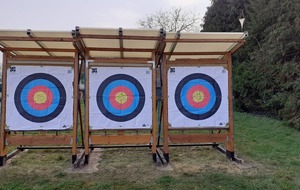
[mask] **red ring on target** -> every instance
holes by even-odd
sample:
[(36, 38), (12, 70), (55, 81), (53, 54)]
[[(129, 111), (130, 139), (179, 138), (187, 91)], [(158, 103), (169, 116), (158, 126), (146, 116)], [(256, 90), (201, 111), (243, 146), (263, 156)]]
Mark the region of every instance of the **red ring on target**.
[[(35, 86), (34, 88), (30, 89), (30, 90), (27, 97), (28, 101), (28, 103), (33, 109), (38, 110), (42, 110), (46, 109), (51, 105), (53, 100), (53, 96), (51, 90), (48, 88), (44, 86)], [(36, 95), (37, 97), (38, 93), (41, 93), (46, 96), (42, 98), (46, 98), (46, 100), (41, 102), (38, 102), (35, 97)]]
[[(119, 110), (123, 110), (128, 108), (132, 104), (133, 100), (133, 95), (130, 89), (124, 86), (119, 86), (111, 90), (110, 96), (109, 99), (111, 105), (115, 108)], [(123, 97), (126, 98), (125, 102), (121, 103), (117, 101), (118, 97), (116, 96), (120, 95), (117, 93), (124, 93), (122, 94), (127, 97)]]
[[(208, 89), (201, 85), (194, 85), (196, 86), (192, 86), (188, 91), (186, 96), (187, 96), (186, 98), (188, 102), (192, 107), (197, 108), (201, 108), (205, 107), (208, 103), (210, 99), (210, 94), (208, 90)], [(196, 96), (203, 96), (203, 97), (194, 97)], [(196, 101), (195, 100), (195, 99), (197, 99), (200, 101)], [(197, 93), (199, 94), (196, 94)]]

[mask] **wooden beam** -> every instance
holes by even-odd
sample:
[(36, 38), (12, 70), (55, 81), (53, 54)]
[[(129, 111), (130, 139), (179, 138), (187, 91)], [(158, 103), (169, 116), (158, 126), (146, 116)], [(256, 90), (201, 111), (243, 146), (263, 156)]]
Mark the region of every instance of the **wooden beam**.
[(155, 48), (155, 58), (156, 68), (160, 63), (160, 61), (163, 55), (166, 45), (165, 41), (164, 40), (166, 37), (166, 31), (162, 28), (160, 29), (160, 33), (159, 37), (160, 36)]
[(179, 143), (201, 143), (218, 142), (225, 142), (227, 138), (227, 134), (171, 134), (169, 135), (170, 143), (174, 144)]
[(234, 152), (234, 134), (233, 111), (233, 95), (232, 74), (232, 56), (229, 52), (226, 56), (228, 64), (228, 102), (229, 121), (229, 127), (227, 131), (228, 138), (226, 144), (226, 150), (231, 151), (229, 152)]
[(90, 47), (86, 49), (89, 51), (117, 51), (132, 52), (152, 52), (155, 50), (153, 49), (147, 48), (149, 49), (143, 48), (145, 49), (139, 48), (102, 48), (94, 47)]
[(175, 42), (174, 40), (170, 48), (169, 53), (169, 54), (166, 60), (169, 61), (177, 45), (177, 43), (180, 38), (180, 31), (177, 31), (175, 38)]
[[(38, 41), (35, 41), (35, 43), (39, 46), (50, 56), (54, 56), (51, 52), (47, 51), (45, 46), (42, 42)], [(27, 35), (31, 38), (35, 38), (36, 36), (32, 33), (31, 29), (28, 29), (27, 31)]]
[(33, 135), (27, 136), (19, 135), (15, 135), (13, 136), (7, 136), (7, 141), (9, 145), (13, 145), (36, 146), (55, 145), (70, 145), (72, 137), (69, 135), (45, 135), (37, 136)]
[(226, 60), (218, 59), (180, 59), (173, 61), (169, 61), (168, 60), (167, 65), (171, 67), (172, 66), (184, 66), (191, 65), (195, 66), (193, 65), (210, 64), (227, 64), (227, 61)]
[(163, 54), (170, 55), (224, 55), (229, 52), (166, 52)]
[(155, 53), (153, 53), (152, 56), (152, 60), (154, 61), (153, 65), (151, 69), (152, 69), (152, 143), (152, 154), (156, 154), (157, 136), (157, 115), (156, 98), (157, 100), (156, 93), (156, 74), (155, 59), (156, 61)]
[[(123, 45), (123, 32), (121, 26), (119, 29), (119, 45), (120, 49), (122, 49), (124, 48)], [(120, 57), (123, 58), (124, 58), (124, 52), (121, 50), (120, 53)]]
[(168, 130), (169, 126), (168, 115), (168, 83), (167, 78), (168, 80), (167, 73), (168, 71), (167, 66), (166, 55), (163, 55), (162, 66), (162, 74), (161, 72), (162, 78), (162, 90), (163, 108), (163, 148), (164, 154), (169, 154), (169, 141)]
[(45, 51), (58, 52), (75, 52), (75, 49), (71, 49), (55, 48), (43, 48), (45, 49), (41, 48), (27, 48), (11, 47), (6, 47), (8, 48), (4, 48), (4, 50), (9, 51), (32, 51), (36, 52), (40, 51), (44, 51), (47, 50)]
[(39, 60), (41, 61), (45, 60), (43, 61), (49, 61), (49, 60), (53, 61), (54, 60), (62, 62), (72, 62), (74, 61), (74, 57), (54, 56), (56, 57), (46, 56), (17, 56), (13, 57), (9, 57), (8, 60), (12, 60), (27, 61)]
[(243, 43), (244, 41), (244, 39), (165, 39), (165, 42), (169, 43), (169, 42), (186, 43)]
[[(84, 39), (84, 38), (99, 39), (119, 39), (119, 36), (117, 35), (103, 35), (87, 34), (80, 34), (80, 37)], [(122, 39), (123, 38), (125, 40), (151, 40), (151, 41), (155, 40), (159, 40), (159, 37), (155, 36), (137, 36), (127, 35), (123, 35)], [(1, 37), (0, 39), (1, 41)]]
[(244, 46), (244, 43), (238, 43), (237, 45), (233, 47), (230, 51), (231, 54), (235, 53), (243, 44)]
[(90, 152), (89, 153), (90, 135), (90, 131), (89, 126), (90, 128), (89, 121), (89, 87), (89, 67), (86, 56), (85, 58), (85, 64), (84, 62), (85, 70), (85, 105), (85, 126), (84, 141), (85, 155), (88, 156)]
[(150, 143), (151, 141), (151, 135), (149, 134), (147, 135), (123, 135), (125, 136), (119, 135), (104, 136), (98, 135), (92, 135), (90, 136), (91, 140), (91, 145), (102, 144), (108, 144), (112, 145), (119, 144), (143, 144)]
[(151, 61), (151, 58), (147, 59), (141, 58), (126, 58), (122, 59), (118, 58), (94, 58), (90, 57), (92, 58), (88, 58), (94, 60), (94, 63), (92, 64), (97, 63), (147, 63), (147, 61)]
[(75, 39), (71, 38), (67, 38), (51, 37), (33, 37), (35, 38), (27, 37), (21, 37), (5, 36), (0, 36), (0, 41), (38, 41), (55, 42), (72, 42), (76, 41)]
[(6, 104), (7, 86), (7, 57), (9, 53), (9, 52), (4, 51), (6, 52), (3, 52), (2, 72), (2, 91), (1, 116), (1, 120), (0, 143), (0, 156), (3, 160), (4, 155), (5, 157), (7, 153), (6, 148), (6, 143), (5, 145), (6, 139), (6, 134), (5, 130), (6, 124)]
[(72, 137), (73, 135), (72, 142), (72, 155), (75, 156), (77, 155), (77, 137), (78, 119), (78, 106), (81, 106), (79, 105), (78, 104), (79, 91), (78, 87), (79, 81), (78, 77), (79, 69), (79, 55), (77, 51), (75, 53), (74, 68), (74, 73), (73, 90), (73, 128)]

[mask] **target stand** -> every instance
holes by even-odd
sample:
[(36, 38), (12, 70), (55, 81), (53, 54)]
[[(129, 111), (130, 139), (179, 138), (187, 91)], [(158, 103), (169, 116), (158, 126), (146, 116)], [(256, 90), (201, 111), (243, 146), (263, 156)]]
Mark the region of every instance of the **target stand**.
[(99, 147), (103, 148), (120, 147), (147, 147), (151, 148), (153, 154), (153, 158), (156, 162), (156, 107), (155, 103), (156, 99), (155, 86), (155, 65), (152, 62), (148, 63), (130, 63), (126, 64), (116, 63), (90, 63), (87, 68), (86, 73), (86, 123), (85, 150), (85, 162), (87, 164), (90, 152), (89, 148), (93, 149)]
[(168, 61), (164, 60), (162, 67), (163, 95), (164, 99), (163, 104), (163, 148), (165, 159), (169, 162), (169, 146), (177, 146), (175, 145), (185, 146), (198, 145), (196, 146), (209, 145), (217, 148), (220, 143), (225, 143), (227, 157), (232, 160), (235, 160), (234, 151), (233, 126), (232, 91), (231, 54), (228, 54), (225, 59), (219, 60), (198, 60)]
[(34, 60), (36, 59), (24, 60), (10, 58), (4, 52), (3, 71), (3, 88), (1, 132), (0, 154), (0, 165), (4, 165), (6, 160), (11, 157), (7, 153), (7, 146), (17, 146), (19, 150), (30, 149), (61, 149), (63, 148), (72, 149), (72, 162), (74, 163), (77, 157), (77, 136), (78, 90), (73, 88), (73, 84), (77, 84), (78, 78), (78, 59), (73, 59), (58, 61), (51, 61), (42, 59)]

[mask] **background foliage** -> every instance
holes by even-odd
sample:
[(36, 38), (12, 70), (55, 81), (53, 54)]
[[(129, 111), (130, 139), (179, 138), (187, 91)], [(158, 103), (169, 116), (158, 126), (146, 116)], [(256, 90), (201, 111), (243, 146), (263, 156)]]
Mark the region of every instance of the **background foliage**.
[(245, 25), (245, 30), (249, 32), (249, 36), (246, 40), (246, 45), (234, 56), (234, 86), (235, 106), (237, 110), (242, 111), (264, 114), (286, 120), (290, 125), (300, 129), (300, 10), (300, 0), (294, 0), (285, 1), (277, 0), (212, 0), (212, 5), (208, 9), (204, 18), (203, 31), (217, 32), (223, 32), (240, 31), (240, 26), (237, 19), (243, 11), (246, 18)]

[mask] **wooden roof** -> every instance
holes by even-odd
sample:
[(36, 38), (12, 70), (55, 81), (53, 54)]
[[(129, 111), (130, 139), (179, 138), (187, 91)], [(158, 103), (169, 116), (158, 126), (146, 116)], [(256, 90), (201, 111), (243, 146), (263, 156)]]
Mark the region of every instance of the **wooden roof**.
[(22, 58), (37, 57), (74, 58), (76, 49), (81, 55), (91, 59), (111, 58), (124, 59), (147, 59), (151, 60), (153, 53), (157, 55), (166, 54), (167, 60), (186, 59), (221, 59), (227, 53), (234, 53), (244, 42), (244, 33), (239, 32), (235, 33), (217, 33), (215, 32), (211, 33), (207, 32), (193, 33), (166, 32), (162, 30), (126, 29), (119, 28), (115, 29), (93, 28), (82, 28), (77, 27), (73, 31), (44, 31), (18, 30), (0, 30), (0, 50), (10, 52), (10, 56)]

